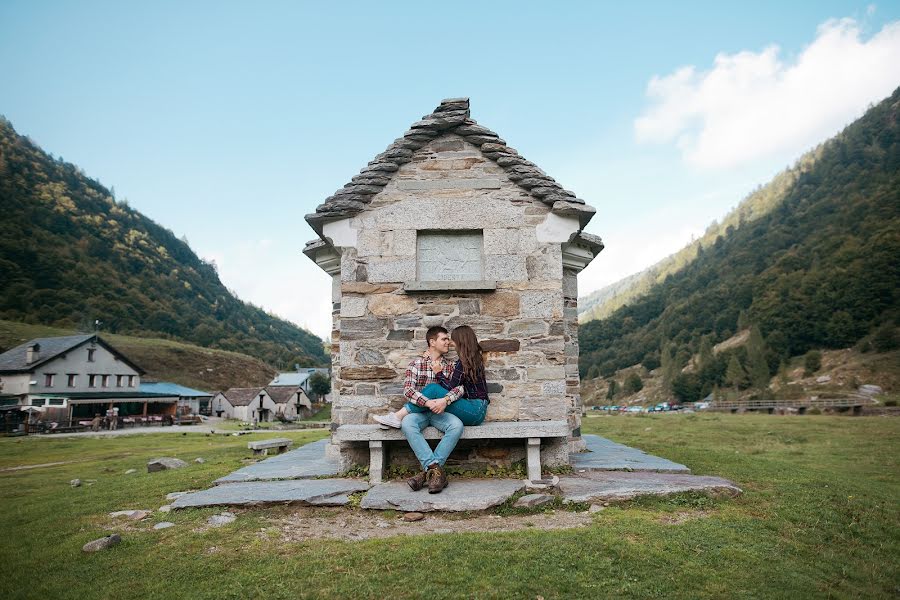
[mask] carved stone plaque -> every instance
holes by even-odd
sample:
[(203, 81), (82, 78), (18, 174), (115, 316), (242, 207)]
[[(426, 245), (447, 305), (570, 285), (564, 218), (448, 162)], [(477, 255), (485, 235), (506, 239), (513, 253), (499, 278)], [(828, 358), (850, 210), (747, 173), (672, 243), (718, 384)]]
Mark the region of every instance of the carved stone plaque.
[(442, 233), (420, 232), (417, 237), (417, 268), (419, 281), (474, 281), (482, 279), (483, 247), (483, 236), (481, 232)]

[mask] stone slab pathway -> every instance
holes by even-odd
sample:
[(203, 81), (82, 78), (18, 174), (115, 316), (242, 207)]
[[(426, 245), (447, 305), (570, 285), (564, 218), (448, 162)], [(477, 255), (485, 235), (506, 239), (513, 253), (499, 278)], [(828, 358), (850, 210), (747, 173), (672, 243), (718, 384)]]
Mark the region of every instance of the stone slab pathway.
[(716, 495), (721, 494), (731, 496), (739, 495), (743, 491), (732, 482), (719, 477), (682, 474), (647, 472), (592, 471), (574, 476), (560, 477), (559, 491), (566, 502), (589, 502), (628, 499), (643, 495), (665, 495), (680, 492), (694, 491)]
[(299, 479), (330, 476), (339, 474), (339, 465), (337, 460), (331, 460), (325, 457), (325, 449), (328, 443), (328, 439), (323, 439), (248, 466), (231, 473), (215, 481), (216, 484), (256, 481), (270, 481), (286, 479)]
[(283, 481), (234, 483), (215, 486), (209, 489), (180, 496), (171, 505), (174, 509), (192, 507), (219, 506), (232, 506), (295, 502), (302, 504), (322, 506), (343, 506), (349, 502), (349, 494), (366, 490), (370, 487), (366, 481), (349, 479), (304, 479)]
[(439, 511), (454, 512), (483, 510), (501, 504), (513, 495), (524, 488), (524, 482), (520, 480), (478, 479), (451, 479), (450, 485), (438, 494), (429, 494), (426, 489), (414, 493), (405, 482), (389, 482), (376, 485), (363, 497), (361, 507), (365, 509), (396, 510), (407, 512), (428, 512)]
[(648, 454), (636, 448), (617, 443), (597, 435), (586, 434), (582, 436), (586, 443), (589, 452), (574, 454), (570, 455), (571, 464), (577, 474), (580, 470), (633, 471), (650, 471), (664, 473), (690, 473), (690, 469), (684, 465), (659, 457)]

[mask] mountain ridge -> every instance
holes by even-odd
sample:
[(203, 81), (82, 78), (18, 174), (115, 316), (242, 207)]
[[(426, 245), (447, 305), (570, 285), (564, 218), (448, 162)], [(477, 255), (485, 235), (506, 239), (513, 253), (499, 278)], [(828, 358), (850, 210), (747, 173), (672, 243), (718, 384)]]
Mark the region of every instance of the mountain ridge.
[(838, 349), (876, 339), (888, 346), (896, 343), (896, 327), (900, 320), (900, 265), (895, 257), (900, 256), (900, 88), (819, 148), (818, 158), (785, 189), (784, 199), (765, 214), (719, 236), (707, 247), (699, 244), (697, 258), (651, 287), (647, 294), (619, 308), (605, 319), (588, 321), (580, 326), (581, 374), (596, 366), (602, 376), (639, 363), (658, 365), (668, 356), (678, 369), (699, 350), (703, 340), (716, 343), (751, 325), (758, 326), (768, 349), (768, 369), (774, 373), (780, 362), (813, 349)]
[(236, 297), (220, 281), (215, 265), (199, 258), (185, 241), (179, 239), (169, 230), (114, 197), (107, 188), (84, 174), (77, 166), (52, 157), (26, 137), (18, 134), (8, 120), (0, 118), (0, 229), (0, 318), (90, 331), (97, 319), (108, 332), (175, 339), (217, 349), (242, 352), (284, 369), (298, 363), (321, 366), (328, 363), (321, 338)]

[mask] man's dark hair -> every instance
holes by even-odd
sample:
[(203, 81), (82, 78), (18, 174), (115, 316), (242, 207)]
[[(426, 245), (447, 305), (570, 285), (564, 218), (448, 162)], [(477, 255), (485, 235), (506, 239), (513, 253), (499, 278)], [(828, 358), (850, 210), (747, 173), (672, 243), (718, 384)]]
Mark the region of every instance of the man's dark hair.
[(426, 343), (428, 347), (430, 347), (430, 343), (437, 338), (440, 333), (448, 334), (448, 330), (442, 326), (432, 326), (427, 330), (426, 335)]

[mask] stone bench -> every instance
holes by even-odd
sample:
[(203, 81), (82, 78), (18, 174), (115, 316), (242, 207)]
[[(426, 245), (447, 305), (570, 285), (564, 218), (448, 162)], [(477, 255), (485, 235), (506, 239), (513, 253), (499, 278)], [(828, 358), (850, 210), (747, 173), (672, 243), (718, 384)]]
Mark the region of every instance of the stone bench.
[[(541, 480), (540, 444), (542, 438), (567, 438), (570, 432), (567, 421), (519, 421), (517, 422), (489, 422), (482, 425), (465, 427), (461, 439), (466, 440), (501, 439), (522, 439), (526, 440), (528, 478), (533, 481)], [(381, 483), (386, 465), (386, 454), (384, 450), (384, 441), (406, 441), (405, 437), (399, 429), (383, 429), (378, 425), (342, 425), (333, 432), (333, 442), (368, 442), (370, 451), (370, 484)], [(436, 440), (444, 436), (442, 432), (433, 427), (428, 427), (422, 432), (426, 440)]]
[(268, 449), (277, 448), (279, 454), (285, 452), (287, 448), (293, 444), (292, 440), (285, 438), (274, 438), (270, 439), (248, 442), (248, 448), (253, 450), (253, 456), (264, 456), (268, 454)]

